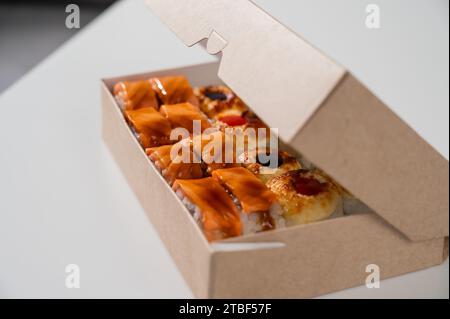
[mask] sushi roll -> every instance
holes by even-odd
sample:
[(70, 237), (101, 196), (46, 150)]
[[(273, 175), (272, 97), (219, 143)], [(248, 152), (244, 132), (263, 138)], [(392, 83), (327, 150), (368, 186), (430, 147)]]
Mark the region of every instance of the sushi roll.
[(114, 87), (113, 92), (116, 100), (123, 111), (128, 110), (134, 110), (142, 108), (151, 108), (158, 109), (159, 107), (157, 97), (155, 93), (149, 80), (143, 80), (139, 81), (125, 81), (117, 83)]
[(282, 209), (282, 215), (284, 218), (287, 226), (310, 223), (326, 219), (327, 218), (339, 216), (343, 214), (342, 199), (339, 188), (328, 178), (316, 171), (299, 170), (295, 170), (280, 175), (270, 180), (267, 185), (277, 197)]
[(234, 135), (235, 139), (235, 143), (236, 155), (239, 156), (247, 151), (255, 149), (255, 150), (264, 151), (269, 150), (277, 145), (278, 145), (278, 139), (274, 139), (275, 135), (272, 135), (270, 128), (250, 111), (248, 111), (241, 115), (229, 115), (222, 117), (220, 117), (213, 123), (214, 127), (228, 134)]
[(171, 105), (169, 104), (189, 103), (197, 107), (200, 105), (189, 82), (186, 77), (182, 76), (167, 76), (163, 77), (154, 78), (150, 79), (151, 86), (156, 93), (159, 100), (162, 104)]
[(155, 165), (167, 182), (171, 185), (175, 182), (176, 179), (199, 179), (204, 177), (204, 170), (201, 163), (195, 163), (192, 159), (192, 154), (188, 154), (190, 158), (184, 161), (176, 155), (173, 154), (174, 145), (167, 145), (158, 147), (146, 149), (146, 153)]
[(170, 122), (159, 112), (153, 108), (143, 108), (135, 110), (129, 110), (125, 111), (125, 116), (133, 132), (144, 148), (144, 149), (164, 145), (171, 144), (170, 136), (172, 128)]
[(238, 209), (231, 198), (218, 181), (210, 177), (207, 178), (191, 180), (176, 180), (173, 186), (173, 189), (188, 209), (204, 233), (208, 241), (215, 241), (232, 237), (238, 236), (242, 234), (242, 224), (239, 215)]
[[(364, 203), (356, 197), (345, 188), (341, 185), (334, 181), (332, 177), (322, 170), (318, 168), (312, 168), (315, 170), (327, 179), (331, 181), (336, 186), (340, 193), (342, 198), (343, 208), (343, 215), (353, 215), (358, 214), (373, 213), (374, 211)], [(309, 164), (309, 167), (313, 167), (313, 164)]]
[[(269, 146), (271, 133), (269, 127), (258, 117), (247, 106), (235, 93), (225, 86), (207, 86), (193, 89), (200, 102), (200, 108), (208, 117), (214, 127), (224, 132), (233, 132), (236, 137), (243, 133), (247, 136), (253, 134), (254, 144)], [(253, 133), (248, 132), (248, 129), (253, 129)], [(260, 130), (265, 130), (263, 135)]]
[(239, 156), (239, 162), (246, 168), (258, 177), (262, 181), (266, 184), (270, 180), (275, 177), (283, 174), (290, 171), (301, 169), (301, 165), (297, 159), (293, 156), (286, 152), (280, 151), (278, 153), (277, 160), (275, 164), (271, 161), (267, 161), (268, 157), (272, 155), (271, 153), (251, 151), (247, 151)]
[(239, 166), (237, 163), (236, 149), (235, 141), (233, 135), (227, 134), (219, 130), (213, 128), (200, 135), (194, 136), (191, 138), (190, 142), (193, 148), (195, 156), (200, 159), (205, 164), (208, 175), (217, 169), (228, 168)]
[(211, 127), (211, 125), (207, 118), (198, 108), (193, 105), (189, 103), (179, 103), (181, 104), (162, 105), (160, 109), (161, 114), (170, 122), (173, 128), (184, 128), (190, 132), (188, 133), (193, 133), (194, 129), (194, 121), (199, 121), (201, 128), (201, 132)]
[(240, 98), (235, 95), (235, 93), (225, 86), (208, 86), (204, 87), (199, 87), (194, 89), (194, 94), (198, 97), (200, 108), (210, 119), (217, 119), (221, 116), (230, 115), (239, 116), (248, 110), (247, 106), (245, 104)]
[(254, 129), (256, 134), (258, 133), (258, 129), (264, 129), (266, 132), (266, 136), (269, 137), (270, 135), (270, 130), (268, 126), (258, 117), (254, 113), (250, 111), (241, 112), (234, 110), (228, 110), (218, 114), (214, 119), (214, 126), (218, 128), (223, 130), (227, 128), (231, 128), (240, 129), (244, 130), (250, 128)]
[(281, 210), (274, 193), (268, 188), (256, 177), (249, 171), (242, 167), (237, 167), (226, 169), (219, 169), (212, 172), (212, 177), (218, 181), (232, 196), (236, 204), (240, 210), (240, 214), (243, 225), (243, 234), (249, 234), (279, 228), (284, 226), (284, 221), (281, 215)]

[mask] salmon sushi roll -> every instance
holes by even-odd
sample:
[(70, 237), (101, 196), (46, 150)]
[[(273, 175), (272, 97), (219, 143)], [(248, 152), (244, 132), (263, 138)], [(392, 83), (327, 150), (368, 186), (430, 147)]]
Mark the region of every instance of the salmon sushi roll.
[(172, 128), (170, 122), (159, 112), (153, 108), (143, 108), (135, 110), (129, 110), (125, 111), (125, 117), (135, 135), (140, 142), (144, 149), (174, 143), (170, 140), (170, 136)]
[(194, 121), (198, 121), (200, 125), (201, 132), (212, 126), (208, 119), (198, 108), (193, 105), (189, 103), (179, 103), (181, 104), (162, 105), (160, 109), (161, 114), (170, 122), (173, 128), (183, 128), (187, 130), (191, 135), (194, 131)]
[(129, 110), (134, 110), (144, 108), (151, 108), (158, 109), (159, 105), (158, 100), (156, 94), (152, 88), (152, 83), (148, 80), (142, 80), (140, 81), (125, 81), (117, 83), (114, 87), (113, 92), (115, 98), (122, 110), (122, 111)]
[(238, 209), (232, 199), (218, 181), (210, 177), (206, 178), (193, 180), (178, 180), (174, 183), (173, 188), (176, 193), (188, 209), (205, 235), (207, 240), (211, 242), (241, 235), (242, 233), (242, 224), (240, 218)]
[(150, 81), (151, 85), (159, 100), (161, 104), (171, 105), (172, 104), (189, 103), (193, 105), (198, 108), (199, 104), (198, 100), (189, 82), (186, 77), (182, 76), (164, 76), (166, 77), (151, 78)]
[(200, 135), (192, 136), (189, 140), (185, 140), (191, 147), (197, 159), (200, 159), (204, 164), (209, 174), (217, 169), (233, 167), (238, 166), (237, 161), (233, 136), (228, 135), (219, 130), (212, 128)]
[(284, 226), (284, 221), (281, 215), (281, 210), (278, 204), (276, 195), (254, 175), (246, 169), (242, 167), (237, 167), (233, 168), (216, 170), (212, 173), (212, 177), (218, 181), (231, 195), (240, 210), (240, 214), (243, 225), (243, 234), (248, 234), (280, 228)]
[(178, 154), (174, 154), (173, 151), (176, 145), (167, 145), (158, 147), (146, 149), (146, 153), (167, 182), (171, 185), (178, 179), (199, 179), (204, 177), (204, 169), (201, 163), (195, 163), (192, 158), (192, 153), (187, 155), (190, 157), (186, 159), (181, 158)]

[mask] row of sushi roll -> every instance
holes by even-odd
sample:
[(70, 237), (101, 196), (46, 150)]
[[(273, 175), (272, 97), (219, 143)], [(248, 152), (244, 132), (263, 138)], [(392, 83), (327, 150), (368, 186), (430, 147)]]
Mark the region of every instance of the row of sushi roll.
[[(167, 76), (137, 81), (120, 82), (115, 85), (113, 93), (130, 127), (151, 160), (191, 213), (209, 241), (213, 241), (290, 226), (315, 222), (361, 209), (365, 206), (319, 169), (314, 167), (305, 160), (297, 158), (285, 151), (278, 151), (277, 165), (274, 167), (260, 161), (259, 149), (249, 151), (247, 142), (243, 148), (235, 148), (234, 160), (227, 164), (223, 157), (225, 152), (212, 153), (208, 145), (212, 140), (221, 142), (220, 150), (230, 141), (225, 129), (268, 128), (233, 91), (224, 86), (212, 86), (193, 88), (184, 76)], [(182, 139), (170, 140), (171, 130), (180, 127), (186, 129), (191, 135)], [(193, 121), (200, 123), (200, 130), (205, 133), (198, 136), (193, 135), (194, 128)], [(188, 160), (184, 161), (177, 158), (182, 147), (187, 151)]]

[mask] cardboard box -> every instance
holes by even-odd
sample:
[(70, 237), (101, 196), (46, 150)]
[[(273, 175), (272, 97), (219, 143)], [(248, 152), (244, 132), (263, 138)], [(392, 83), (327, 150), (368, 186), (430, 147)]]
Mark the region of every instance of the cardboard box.
[[(443, 263), (448, 255), (449, 163), (421, 138), (351, 74), (247, 0), (147, 0), (151, 9), (189, 46), (207, 38), (206, 49), (212, 54), (221, 53), (220, 62), (102, 80), (103, 137), (105, 141), (186, 280), (197, 297), (216, 298), (286, 298), (310, 297), (364, 284), (368, 275), (366, 266), (377, 264), (382, 279)], [(184, 74), (194, 86), (226, 83), (271, 127), (278, 128), (281, 141), (300, 152), (373, 209), (376, 213), (357, 214), (315, 223), (233, 238), (212, 244), (208, 243), (188, 211), (157, 171), (133, 135), (111, 93), (112, 86), (118, 81)]]

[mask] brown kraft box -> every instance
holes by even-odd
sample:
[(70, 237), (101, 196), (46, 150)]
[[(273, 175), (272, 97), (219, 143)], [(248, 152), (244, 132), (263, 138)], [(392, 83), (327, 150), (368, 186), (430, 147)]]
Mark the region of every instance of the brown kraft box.
[[(149, 6), (189, 47), (203, 40), (210, 54), (220, 54), (220, 62), (204, 64), (168, 70), (155, 70), (147, 73), (102, 80), (103, 138), (150, 219), (195, 295), (201, 298), (298, 298), (311, 297), (364, 284), (368, 275), (366, 267), (374, 263), (380, 268), (381, 280), (443, 263), (448, 255), (449, 163), (349, 72), (282, 25), (248, 0), (147, 0)], [(194, 86), (226, 83), (271, 127), (278, 128), (281, 142), (300, 152), (370, 207), (375, 213), (356, 214), (328, 220), (229, 239), (210, 245), (188, 211), (150, 161), (129, 128), (111, 92), (114, 82), (180, 74), (185, 75)]]

